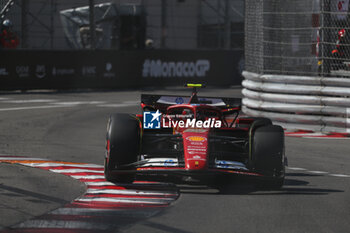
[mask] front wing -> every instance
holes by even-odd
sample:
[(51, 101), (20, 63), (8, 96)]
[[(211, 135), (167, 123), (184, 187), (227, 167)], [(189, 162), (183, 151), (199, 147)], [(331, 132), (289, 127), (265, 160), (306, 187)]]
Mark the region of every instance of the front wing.
[(111, 174), (118, 175), (116, 174), (134, 173), (142, 175), (159, 175), (163, 174), (170, 175), (203, 175), (228, 174), (232, 174), (248, 176), (258, 176), (260, 177), (264, 175), (254, 172), (250, 171), (243, 163), (231, 161), (217, 160), (216, 159), (214, 167), (201, 170), (189, 170), (182, 166), (179, 166), (179, 163), (176, 158), (153, 158), (149, 159), (142, 160), (133, 164), (130, 164), (129, 169), (121, 170), (113, 170)]

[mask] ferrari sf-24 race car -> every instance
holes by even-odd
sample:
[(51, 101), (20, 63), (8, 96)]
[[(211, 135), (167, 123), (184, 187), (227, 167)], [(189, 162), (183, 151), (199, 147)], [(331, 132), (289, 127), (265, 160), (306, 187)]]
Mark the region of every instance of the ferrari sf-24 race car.
[(233, 175), (253, 176), (273, 187), (282, 187), (285, 175), (284, 132), (282, 126), (274, 125), (268, 118), (260, 118), (248, 117), (240, 114), (241, 106), (241, 100), (237, 98), (203, 97), (197, 96), (197, 88), (202, 86), (199, 84), (186, 84), (194, 89), (191, 97), (164, 95), (141, 95), (141, 106), (143, 110), (143, 114), (134, 115), (117, 113), (110, 116), (107, 127), (105, 165), (105, 176), (106, 180), (122, 183), (130, 183), (134, 181), (136, 175), (185, 177), (205, 177), (222, 174)]

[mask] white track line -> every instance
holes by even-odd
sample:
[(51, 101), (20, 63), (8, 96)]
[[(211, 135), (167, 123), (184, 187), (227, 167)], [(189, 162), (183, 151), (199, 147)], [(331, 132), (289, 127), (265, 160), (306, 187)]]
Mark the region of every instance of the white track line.
[(50, 99), (33, 99), (31, 100), (12, 100), (0, 101), (3, 103), (13, 103), (17, 104), (28, 103), (49, 103), (56, 102), (56, 100)]
[(101, 101), (67, 101), (63, 102), (56, 102), (51, 104), (58, 105), (92, 105), (103, 104), (107, 102)]
[(308, 169), (294, 167), (287, 167), (287, 169), (291, 170), (300, 171), (304, 171)]
[(80, 198), (75, 200), (75, 201), (86, 202), (101, 202), (112, 203), (121, 203), (126, 204), (124, 203), (137, 204), (165, 204), (169, 202), (175, 200), (172, 198), (165, 198), (161, 199), (157, 198), (153, 199), (147, 198), (121, 198), (123, 197), (115, 198), (106, 198), (94, 197), (92, 198), (86, 197), (82, 198)]
[(340, 140), (338, 139), (342, 140), (346, 140), (350, 139), (350, 137), (304, 137), (302, 138), (313, 139), (325, 139), (323, 140), (327, 139), (334, 140)]
[(25, 110), (42, 109), (60, 108), (69, 107), (74, 107), (74, 105), (64, 105), (60, 106), (52, 105), (48, 105), (44, 106), (39, 106), (23, 107), (6, 108), (0, 108), (0, 111), (12, 111)]
[(28, 220), (15, 227), (18, 228), (47, 228), (56, 229), (60, 228), (71, 229), (87, 229), (102, 230), (106, 230), (111, 227), (110, 226), (106, 224), (100, 224), (96, 222), (80, 221), (74, 221), (54, 220)]
[(116, 186), (116, 184), (109, 182), (85, 182), (86, 185), (91, 186)]
[(74, 175), (69, 176), (75, 179), (105, 179), (105, 176), (101, 175), (103, 176), (95, 175), (88, 175), (84, 176)]
[(64, 164), (59, 162), (55, 163), (50, 162), (48, 163), (27, 163), (27, 165), (35, 167), (68, 167), (73, 167), (90, 168), (103, 168), (103, 165), (89, 164)]
[(286, 134), (289, 136), (297, 136), (306, 137), (310, 137), (317, 136), (315, 137), (320, 136), (327, 136), (327, 134), (321, 133), (297, 133), (293, 134)]
[(49, 169), (50, 171), (58, 173), (81, 173), (85, 172), (94, 173), (103, 174), (104, 172), (105, 171), (100, 171), (85, 169)]
[(340, 174), (329, 174), (329, 176), (337, 177), (348, 178), (350, 177), (350, 175)]
[(50, 212), (50, 214), (59, 215), (79, 215), (100, 216), (109, 216), (107, 215), (113, 216), (118, 215), (135, 217), (149, 217), (155, 214), (154, 213), (154, 212), (148, 210), (138, 209), (129, 210), (127, 209), (106, 209), (86, 208), (60, 208)]
[(350, 176), (350, 175), (342, 174), (331, 174), (330, 172), (322, 171), (308, 170), (304, 168), (291, 167), (287, 167), (287, 169), (297, 171), (302, 171), (313, 174), (328, 175), (328, 176), (344, 178), (349, 178)]
[(15, 161), (45, 161), (49, 159), (35, 158), (30, 158), (30, 159), (23, 157), (0, 157), (0, 161), (4, 160)]
[(100, 104), (104, 104), (107, 102), (103, 101), (90, 101), (86, 103), (88, 104), (95, 105)]
[(308, 171), (309, 173), (318, 174), (329, 174), (329, 172), (321, 171)]
[(1, 156), (0, 157), (0, 161), (5, 160), (24, 160), (28, 158), (23, 157), (9, 157), (5, 155)]
[(307, 133), (302, 133), (290, 131), (291, 132), (285, 131), (287, 137), (288, 136), (293, 137), (297, 137), (311, 139), (334, 139), (332, 140), (341, 139), (346, 139), (344, 140), (350, 139), (350, 137), (348, 136), (336, 136), (333, 134), (329, 134), (317, 132)]
[(65, 102), (61, 102), (51, 103), (54, 105), (65, 106), (69, 105), (68, 106), (72, 105), (73, 106), (84, 104), (87, 102), (79, 101), (67, 101)]
[(87, 194), (112, 194), (131, 195), (168, 195), (166, 194), (172, 195), (172, 193), (166, 192), (148, 191), (140, 190), (123, 189), (117, 190), (119, 189), (106, 189), (102, 190), (96, 189), (88, 189), (86, 193)]

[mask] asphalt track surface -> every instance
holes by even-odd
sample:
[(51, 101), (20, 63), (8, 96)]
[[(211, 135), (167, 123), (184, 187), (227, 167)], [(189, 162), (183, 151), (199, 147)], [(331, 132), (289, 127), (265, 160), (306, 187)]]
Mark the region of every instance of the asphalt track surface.
[[(180, 197), (168, 207), (163, 208), (154, 215), (146, 215), (142, 218), (117, 217), (109, 231), (132, 232), (289, 232), (350, 232), (350, 166), (349, 139), (327, 139), (286, 137), (286, 152), (289, 163), (285, 186), (280, 190), (258, 190), (252, 185), (239, 179), (233, 181), (224, 191), (206, 187), (185, 185), (179, 186)], [(33, 157), (51, 160), (102, 165), (104, 154), (106, 122), (109, 115), (116, 112), (139, 113), (141, 108), (137, 105), (141, 93), (190, 93), (177, 89), (159, 90), (100, 92), (74, 92), (2, 93), (0, 97), (0, 155)], [(2, 228), (6, 229), (27, 219), (31, 219), (59, 207), (84, 194), (84, 185), (70, 178), (44, 171), (11, 164), (0, 164), (0, 223)], [(202, 95), (235, 97), (240, 96), (240, 89), (207, 89), (202, 91)], [(129, 210), (128, 217), (132, 214), (136, 210)]]

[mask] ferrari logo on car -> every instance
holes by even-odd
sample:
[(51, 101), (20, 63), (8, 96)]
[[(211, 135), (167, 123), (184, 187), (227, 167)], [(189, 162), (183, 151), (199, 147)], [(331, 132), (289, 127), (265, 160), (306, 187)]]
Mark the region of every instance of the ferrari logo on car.
[(199, 136), (190, 136), (186, 138), (188, 140), (194, 142), (202, 142), (206, 140), (206, 138)]

